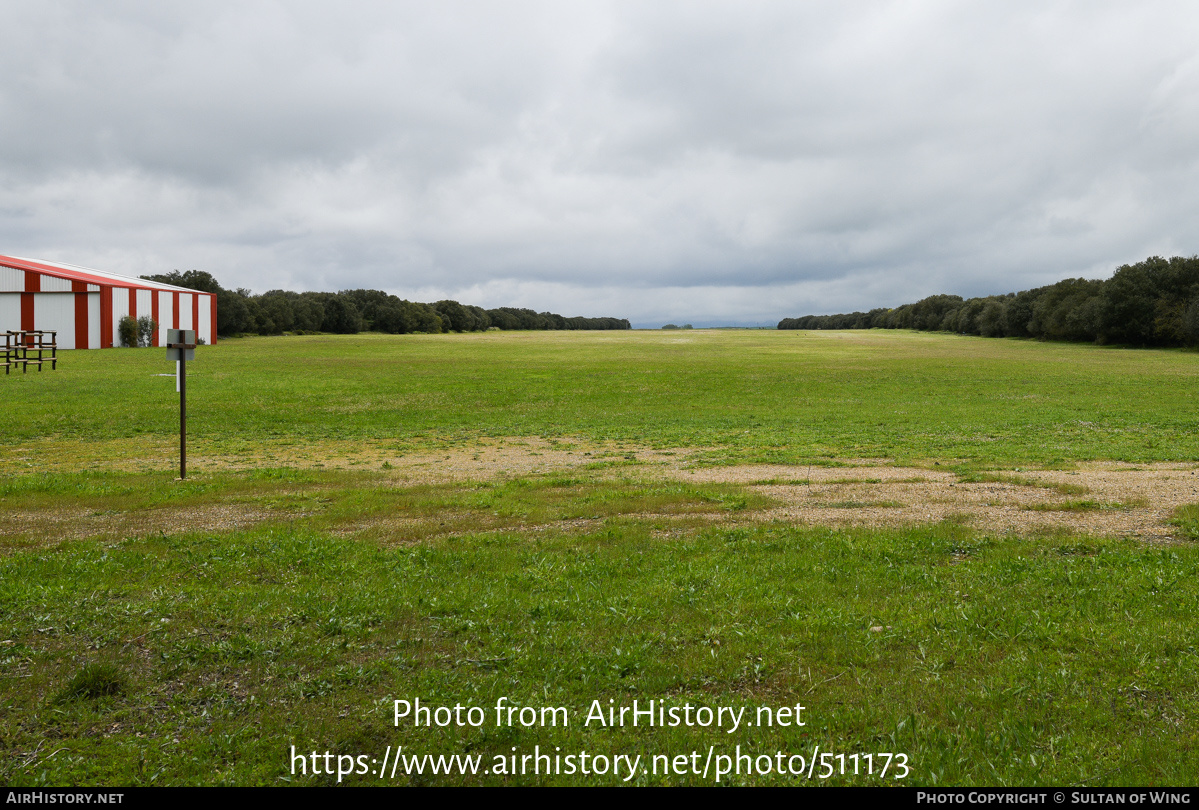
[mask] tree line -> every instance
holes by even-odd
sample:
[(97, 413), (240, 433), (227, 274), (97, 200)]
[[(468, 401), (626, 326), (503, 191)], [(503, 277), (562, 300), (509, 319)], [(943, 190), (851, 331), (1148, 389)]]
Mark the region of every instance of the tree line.
[(256, 295), (245, 289), (225, 290), (209, 272), (193, 270), (140, 276), (145, 279), (215, 294), (217, 298), (217, 332), (220, 337), (251, 333), (273, 335), (289, 332), (328, 332), (342, 334), (375, 331), (396, 334), (486, 331), (491, 328), (506, 330), (599, 330), (632, 329), (628, 319), (572, 317), (522, 308), (502, 307), (490, 310), (449, 300), (432, 303), (411, 302), (377, 290), (343, 290), (336, 293), (275, 290)]
[(1027, 337), (1050, 340), (1075, 341), (1142, 346), (1199, 346), (1199, 256), (1164, 258), (1155, 256), (1134, 264), (1121, 265), (1108, 280), (1067, 279), (1045, 287), (1002, 295), (966, 299), (953, 295), (936, 295), (891, 309), (879, 308), (864, 312), (781, 319), (777, 329), (861, 329), (878, 328), (952, 332), (990, 337)]

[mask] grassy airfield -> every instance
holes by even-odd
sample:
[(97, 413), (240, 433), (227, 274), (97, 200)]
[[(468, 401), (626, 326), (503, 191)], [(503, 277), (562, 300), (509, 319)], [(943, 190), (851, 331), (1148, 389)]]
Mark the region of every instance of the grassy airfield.
[[(686, 332), (490, 333), (468, 335), (247, 338), (200, 349), (189, 369), (189, 481), (177, 483), (177, 399), (161, 349), (65, 352), (58, 370), (0, 379), (0, 781), (9, 784), (337, 784), (338, 755), (354, 757), (341, 784), (623, 784), (711, 784), (739, 752), (773, 757), (770, 773), (723, 773), (720, 784), (1189, 785), (1199, 770), (1199, 576), (1199, 496), (1170, 513), (1168, 539), (1038, 528), (1003, 532), (959, 517), (863, 527), (762, 519), (777, 499), (765, 481), (688, 474), (769, 464), (793, 488), (811, 487), (817, 469), (870, 483), (853, 471), (890, 465), (1025, 488), (1040, 470), (1070, 471), (1097, 461), (1199, 468), (1199, 354), (910, 333), (703, 331)], [(741, 725), (608, 725), (591, 713), (633, 702), (745, 710)], [(378, 768), (400, 745), (404, 755), (483, 756), (478, 773), (412, 774)], [(396, 699), (483, 710), (482, 725), (395, 724)], [(575, 773), (514, 773), (494, 759), (534, 754), (575, 757)], [(514, 721), (496, 723), (495, 705), (566, 709), (568, 726)], [(1134, 499), (1101, 499), (1079, 487), (1049, 508), (1120, 512)], [(805, 725), (759, 722), (800, 704)], [(580, 751), (606, 758), (608, 772), (581, 772)], [(292, 753), (335, 755), (298, 773)], [(812, 776), (776, 772), (795, 754)], [(867, 501), (835, 503), (848, 513)]]

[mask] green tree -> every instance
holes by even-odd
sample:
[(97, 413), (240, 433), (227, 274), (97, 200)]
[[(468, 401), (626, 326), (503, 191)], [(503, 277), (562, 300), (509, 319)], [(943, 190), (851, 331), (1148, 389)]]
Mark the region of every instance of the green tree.
[(1156, 315), (1156, 291), (1152, 271), (1165, 261), (1159, 257), (1154, 257), (1140, 264), (1121, 266), (1103, 288), (1103, 309), (1100, 338), (1106, 342), (1126, 343), (1136, 345), (1147, 345), (1154, 342), (1154, 322)]
[(175, 286), (196, 290), (208, 293), (217, 294), (223, 289), (212, 275), (206, 271), (192, 270), (182, 272), (175, 270), (169, 273), (154, 275), (143, 275), (141, 278)]
[(450, 300), (443, 300), (435, 303), (434, 308), (448, 323), (448, 329), (457, 332), (470, 331), (473, 319), (462, 305), (456, 301)]
[(323, 331), (339, 334), (355, 334), (361, 331), (364, 324), (358, 309), (350, 298), (337, 295), (329, 295), (324, 303), (324, 318), (321, 327)]

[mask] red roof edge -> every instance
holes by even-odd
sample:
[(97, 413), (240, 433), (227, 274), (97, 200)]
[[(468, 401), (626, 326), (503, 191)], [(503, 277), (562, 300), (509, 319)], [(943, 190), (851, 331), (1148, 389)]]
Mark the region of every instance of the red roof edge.
[[(143, 289), (159, 290), (163, 287), (143, 283), (144, 280), (129, 278), (127, 283), (123, 283), (112, 278), (95, 275), (77, 270), (71, 270), (35, 261), (0, 255), (0, 266), (5, 266), (14, 269), (29, 270), (45, 273), (56, 277), (85, 282), (99, 285)], [(212, 293), (180, 287), (179, 290), (184, 290), (198, 294), (213, 295)], [(174, 285), (161, 285), (165, 287), (175, 289)]]

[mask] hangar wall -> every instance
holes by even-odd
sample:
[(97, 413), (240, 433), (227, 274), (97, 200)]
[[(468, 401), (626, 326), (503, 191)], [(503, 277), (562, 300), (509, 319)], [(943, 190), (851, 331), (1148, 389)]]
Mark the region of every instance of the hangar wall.
[(0, 255), (0, 331), (54, 330), (59, 349), (120, 347), (119, 322), (123, 316), (137, 317), (148, 314), (159, 323), (152, 345), (165, 345), (168, 329), (195, 329), (198, 338), (210, 344), (217, 343), (216, 295), (72, 265)]

